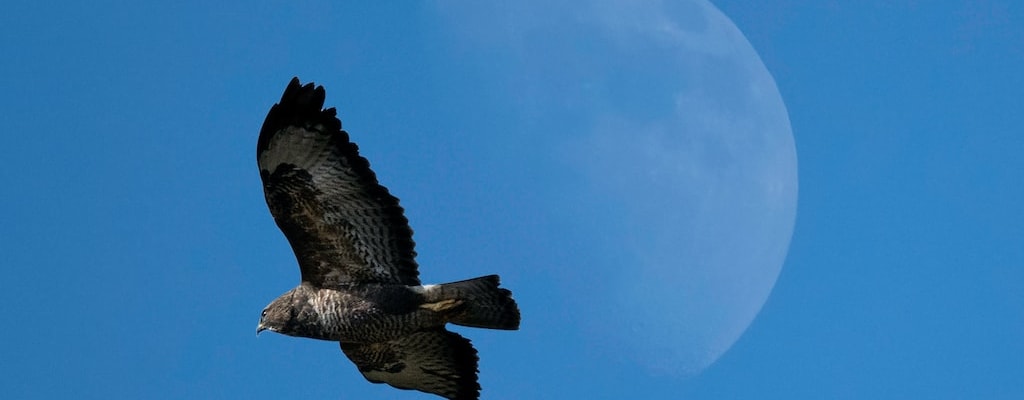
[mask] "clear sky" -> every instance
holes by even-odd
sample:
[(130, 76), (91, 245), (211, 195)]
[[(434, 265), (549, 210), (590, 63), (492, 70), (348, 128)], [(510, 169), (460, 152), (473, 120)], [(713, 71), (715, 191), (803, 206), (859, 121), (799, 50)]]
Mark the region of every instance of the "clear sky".
[[(707, 137), (700, 166), (721, 166), (713, 175), (686, 176), (693, 154), (641, 134), (668, 130), (658, 109), (695, 110), (675, 96), (686, 88), (745, 88), (763, 69), (721, 68), (701, 60), (753, 58), (737, 42), (689, 41), (702, 52), (682, 53), (661, 42), (631, 42), (629, 31), (674, 35), (673, 27), (703, 27), (708, 20), (693, 15), (697, 1), (648, 3), (605, 1), (593, 7), (563, 0), (498, 7), (442, 2), (347, 5), (336, 2), (12, 2), (0, 14), (0, 121), (3, 127), (0, 240), (4, 326), (0, 331), (0, 397), (15, 399), (81, 398), (426, 399), (433, 397), (367, 383), (332, 343), (254, 332), (261, 308), (299, 280), (294, 256), (266, 210), (254, 156), (258, 127), (292, 75), (319, 83), (381, 180), (401, 200), (413, 227), (424, 282), (444, 282), (498, 272), (523, 307), (523, 329), (517, 333), (459, 329), (479, 349), (483, 398), (828, 399), (1024, 399), (1024, 111), (1024, 7), (1017, 1), (838, 1), (713, 2), (749, 40), (785, 102), (793, 143)], [(778, 171), (762, 168), (795, 142), (799, 192), (791, 240), (785, 195), (776, 208), (757, 196), (735, 214), (717, 212), (726, 227), (706, 237), (739, 255), (759, 254), (765, 268), (723, 270), (743, 286), (709, 286), (689, 248), (703, 239), (685, 227), (711, 209), (676, 201), (692, 181), (739, 198), (741, 183), (786, 182), (785, 163)], [(773, 108), (738, 107), (717, 91), (698, 103), (708, 110), (748, 110), (717, 119), (696, 113), (707, 126), (730, 126), (750, 114), (785, 127)], [(718, 347), (702, 347), (719, 359), (699, 372), (670, 371), (705, 334), (721, 339)], [(681, 338), (674, 312), (706, 315), (710, 329)], [(578, 126), (604, 126), (609, 141), (586, 141)], [(766, 220), (764, 234), (727, 235)], [(735, 165), (766, 172), (763, 177), (731, 172)], [(714, 302), (692, 294), (704, 290), (720, 298)], [(669, 349), (659, 361), (651, 349)]]

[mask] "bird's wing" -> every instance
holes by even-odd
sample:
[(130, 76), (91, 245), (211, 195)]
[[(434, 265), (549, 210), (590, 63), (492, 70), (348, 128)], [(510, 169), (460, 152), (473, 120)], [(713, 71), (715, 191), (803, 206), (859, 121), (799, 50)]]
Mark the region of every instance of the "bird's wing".
[(474, 400), (479, 398), (480, 387), (477, 381), (477, 353), (468, 339), (442, 328), (431, 330), (419, 331), (388, 342), (368, 344), (357, 344), (341, 343), (341, 348), (345, 355), (352, 361), (367, 380), (374, 383), (386, 383), (396, 388), (417, 390), (438, 395), (452, 400)]
[(366, 159), (360, 156), (357, 147), (342, 129), (334, 108), (322, 109), (325, 98), (324, 88), (310, 83), (302, 86), (297, 78), (292, 78), (279, 103), (271, 108), (261, 130), (257, 146), (257, 158), (267, 203), (276, 222), (292, 246), (301, 270), (302, 280), (321, 287), (330, 287), (350, 283), (398, 283), (408, 285), (419, 285), (412, 232), (397, 199), (379, 184)]

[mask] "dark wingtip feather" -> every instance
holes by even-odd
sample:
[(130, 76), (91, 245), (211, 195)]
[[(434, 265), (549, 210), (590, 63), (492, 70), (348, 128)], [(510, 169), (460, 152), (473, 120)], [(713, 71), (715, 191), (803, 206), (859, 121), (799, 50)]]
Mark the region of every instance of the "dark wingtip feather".
[(272, 107), (267, 116), (261, 129), (257, 147), (257, 157), (268, 147), (270, 138), (276, 132), (288, 126), (306, 126), (323, 125), (328, 131), (341, 130), (341, 122), (337, 118), (335, 108), (323, 109), (326, 96), (324, 86), (317, 86), (312, 82), (302, 85), (298, 77), (293, 77), (283, 93), (279, 102)]
[(479, 399), (481, 388), (478, 381), (478, 353), (469, 340), (453, 332), (446, 332), (447, 339), (451, 347), (455, 364), (460, 369), (459, 375), (456, 379), (458, 388), (456, 393), (452, 394), (449, 398), (456, 400), (474, 400)]

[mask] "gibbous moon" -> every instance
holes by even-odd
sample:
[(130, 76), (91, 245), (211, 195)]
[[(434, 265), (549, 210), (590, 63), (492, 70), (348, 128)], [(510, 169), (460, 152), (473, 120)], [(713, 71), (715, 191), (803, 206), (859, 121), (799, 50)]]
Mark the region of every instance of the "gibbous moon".
[[(564, 212), (550, 212), (551, 229), (564, 229), (563, 240), (551, 246), (566, 246), (571, 254), (558, 262), (563, 289), (577, 291), (570, 316), (580, 339), (592, 344), (587, 351), (609, 361), (639, 365), (651, 373), (684, 376), (699, 372), (720, 358), (747, 329), (766, 301), (782, 268), (793, 230), (797, 199), (797, 157), (786, 108), (772, 77), (739, 29), (714, 6), (703, 0), (672, 1), (520, 2), (485, 5), (470, 3), (442, 6), (458, 25), (468, 49), (488, 54), (504, 66), (504, 89), (511, 111), (522, 118), (543, 165), (537, 168), (566, 171), (550, 175), (556, 182), (537, 191), (569, 205)], [(462, 7), (486, 18), (458, 18)], [(534, 318), (524, 309), (524, 328)]]

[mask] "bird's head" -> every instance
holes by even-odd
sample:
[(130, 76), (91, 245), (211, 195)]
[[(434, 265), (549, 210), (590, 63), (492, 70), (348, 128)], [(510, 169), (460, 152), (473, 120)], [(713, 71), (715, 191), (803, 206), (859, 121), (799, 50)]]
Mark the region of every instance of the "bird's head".
[(257, 329), (257, 335), (264, 330), (268, 330), (279, 333), (286, 334), (291, 334), (295, 327), (297, 310), (294, 306), (294, 290), (279, 297), (273, 301), (263, 309)]

